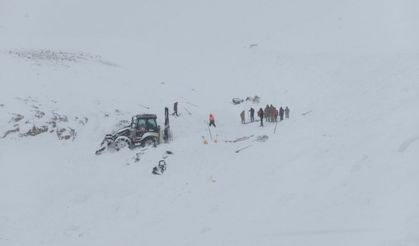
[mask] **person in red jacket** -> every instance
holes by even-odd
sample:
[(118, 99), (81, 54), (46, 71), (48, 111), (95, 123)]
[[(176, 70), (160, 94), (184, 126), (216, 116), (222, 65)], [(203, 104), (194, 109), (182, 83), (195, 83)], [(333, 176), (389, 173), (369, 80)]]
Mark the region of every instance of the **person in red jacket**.
[(216, 127), (215, 122), (215, 118), (213, 114), (210, 114), (209, 117), (209, 126), (213, 126)]

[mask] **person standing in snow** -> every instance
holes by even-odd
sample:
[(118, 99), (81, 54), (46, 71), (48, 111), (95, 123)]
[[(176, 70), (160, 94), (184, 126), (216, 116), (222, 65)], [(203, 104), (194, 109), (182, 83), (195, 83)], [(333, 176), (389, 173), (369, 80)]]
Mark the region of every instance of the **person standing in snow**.
[(280, 121), (282, 121), (284, 117), (284, 110), (281, 106), (279, 111)]
[(275, 107), (271, 104), (269, 107), (269, 109), (270, 115), (269, 115), (271, 123), (272, 122), (274, 122), (275, 118), (274, 120), (275, 116), (274, 118), (275, 114)]
[(288, 120), (290, 111), (288, 107), (288, 106), (286, 106), (285, 111), (285, 118), (287, 118)]
[(174, 105), (174, 110), (173, 115), (175, 116), (179, 116), (178, 113), (178, 102), (175, 102)]
[(243, 110), (240, 114), (241, 119), (241, 123), (244, 124), (245, 124), (245, 111)]
[(165, 107), (165, 118), (168, 118), (169, 116), (169, 111), (168, 107)]
[(260, 125), (262, 128), (263, 126), (263, 121), (264, 115), (264, 111), (261, 107), (258, 112), (258, 115), (260, 119), (261, 124)]
[(276, 122), (277, 122), (278, 118), (278, 111), (274, 106), (273, 109), (273, 121)]
[(250, 118), (251, 122), (254, 122), (254, 116), (255, 110), (252, 108), (251, 107), (249, 111), (250, 113)]
[(269, 105), (266, 105), (264, 113), (264, 115), (266, 122), (269, 122), (270, 120), (269, 115), (270, 117), (270, 109)]
[(213, 126), (216, 127), (215, 122), (215, 118), (213, 114), (210, 114), (209, 117), (209, 126)]

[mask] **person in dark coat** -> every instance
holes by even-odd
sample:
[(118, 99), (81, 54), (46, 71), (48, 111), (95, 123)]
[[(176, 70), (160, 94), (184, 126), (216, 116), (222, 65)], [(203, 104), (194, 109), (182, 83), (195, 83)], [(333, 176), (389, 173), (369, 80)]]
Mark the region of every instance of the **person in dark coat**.
[(285, 109), (285, 118), (287, 118), (288, 120), (290, 111), (288, 107), (288, 105)]
[(282, 121), (284, 117), (284, 110), (281, 106), (279, 110), (280, 121)]
[(261, 124), (260, 125), (262, 128), (263, 126), (263, 121), (264, 115), (264, 111), (261, 107), (258, 112), (258, 115), (260, 119)]
[(249, 113), (250, 111), (250, 121), (253, 122), (254, 122), (254, 117), (255, 109), (251, 108), (250, 107)]
[(168, 107), (165, 107), (165, 118), (168, 118), (169, 114), (169, 110)]
[(178, 113), (178, 102), (175, 102), (174, 105), (174, 110), (173, 115), (175, 116), (179, 116)]

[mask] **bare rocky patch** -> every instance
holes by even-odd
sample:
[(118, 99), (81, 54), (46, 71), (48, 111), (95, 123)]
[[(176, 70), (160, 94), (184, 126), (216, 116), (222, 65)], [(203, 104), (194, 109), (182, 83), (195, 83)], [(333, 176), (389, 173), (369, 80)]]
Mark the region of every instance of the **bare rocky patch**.
[(77, 135), (77, 131), (89, 123), (89, 118), (84, 116), (70, 115), (54, 110), (50, 110), (41, 104), (36, 99), (30, 98), (16, 98), (18, 102), (23, 102), (23, 108), (20, 109), (25, 112), (15, 113), (10, 113), (10, 117), (1, 136), (2, 139), (14, 136), (17, 137), (33, 137), (46, 134), (55, 135), (58, 140), (69, 140), (74, 141)]
[(117, 67), (119, 66), (112, 62), (104, 60), (101, 56), (97, 55), (93, 55), (85, 52), (69, 52), (56, 50), (44, 49), (29, 49), (25, 50), (12, 50), (8, 51), (8, 54), (15, 57), (20, 58), (37, 65), (59, 65), (67, 67), (71, 64), (79, 63), (84, 62), (89, 62), (98, 63), (106, 66)]

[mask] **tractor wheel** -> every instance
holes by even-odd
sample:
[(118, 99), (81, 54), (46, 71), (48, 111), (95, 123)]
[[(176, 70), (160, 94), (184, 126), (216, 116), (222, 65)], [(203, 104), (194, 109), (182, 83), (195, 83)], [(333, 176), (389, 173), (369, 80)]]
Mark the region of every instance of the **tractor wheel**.
[(118, 151), (125, 148), (130, 147), (131, 145), (130, 141), (124, 138), (117, 138), (115, 141), (115, 147), (117, 151)]
[(158, 143), (158, 139), (154, 137), (149, 137), (145, 139), (142, 145), (144, 146), (142, 147), (151, 146), (156, 147)]

